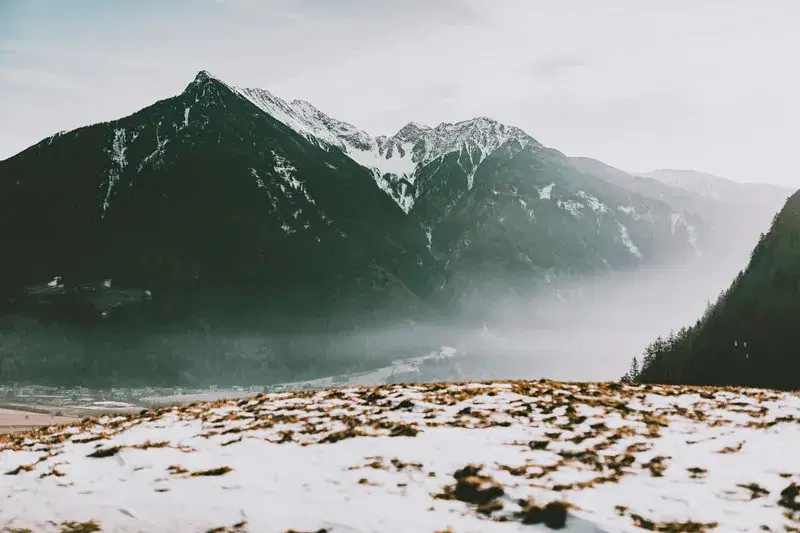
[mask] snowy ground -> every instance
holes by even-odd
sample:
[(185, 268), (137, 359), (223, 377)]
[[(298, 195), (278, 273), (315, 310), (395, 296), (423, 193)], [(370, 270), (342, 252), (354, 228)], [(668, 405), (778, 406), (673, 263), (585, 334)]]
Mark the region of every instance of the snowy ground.
[(770, 391), (521, 381), (488, 383), (403, 385), (268, 394), (250, 398), (156, 409), (132, 416), (102, 417), (28, 434), (0, 435), (0, 527), (10, 531), (49, 531), (190, 532), (214, 531), (366, 533), (547, 531), (561, 527), (568, 533), (640, 531), (800, 531), (800, 395)]

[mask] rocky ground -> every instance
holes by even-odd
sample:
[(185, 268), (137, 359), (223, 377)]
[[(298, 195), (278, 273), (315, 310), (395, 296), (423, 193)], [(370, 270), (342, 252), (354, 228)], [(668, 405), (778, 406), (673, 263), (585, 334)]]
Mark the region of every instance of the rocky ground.
[(506, 382), (399, 385), (266, 394), (240, 399), (162, 408), (125, 416), (103, 416), (59, 426), (0, 436), (0, 527), (10, 531), (72, 531), (167, 532), (216, 531), (366, 533), (547, 531), (555, 528), (571, 533), (640, 531), (800, 531), (800, 395), (762, 390), (512, 381)]

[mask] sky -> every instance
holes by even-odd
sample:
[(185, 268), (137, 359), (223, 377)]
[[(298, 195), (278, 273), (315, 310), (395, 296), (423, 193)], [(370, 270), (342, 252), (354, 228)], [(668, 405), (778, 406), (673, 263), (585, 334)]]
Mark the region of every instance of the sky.
[(373, 134), (392, 134), (411, 121), (432, 125), (483, 116), (521, 127), (542, 143), (572, 156), (588, 156), (628, 171), (648, 171), (663, 168), (695, 169), (743, 181), (776, 183), (800, 187), (800, 174), (794, 161), (800, 121), (800, 71), (798, 67), (800, 0), (308, 0), (0, 0), (0, 161), (56, 132), (125, 116), (160, 99), (180, 93), (202, 68), (232, 85), (264, 88), (285, 99), (306, 99), (325, 112)]

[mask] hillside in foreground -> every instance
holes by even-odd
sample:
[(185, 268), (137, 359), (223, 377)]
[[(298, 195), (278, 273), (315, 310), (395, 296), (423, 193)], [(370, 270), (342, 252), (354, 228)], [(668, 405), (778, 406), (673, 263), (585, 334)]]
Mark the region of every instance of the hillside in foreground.
[(800, 446), (800, 395), (762, 390), (640, 385), (510, 381), (506, 382), (422, 384), (267, 394), (243, 399), (169, 407), (128, 416), (106, 416), (28, 433), (0, 436), (0, 523), (9, 531), (135, 531), (162, 532), (222, 531), (362, 533), (369, 532), (565, 531), (571, 533), (641, 531), (800, 531), (800, 474), (796, 453)]

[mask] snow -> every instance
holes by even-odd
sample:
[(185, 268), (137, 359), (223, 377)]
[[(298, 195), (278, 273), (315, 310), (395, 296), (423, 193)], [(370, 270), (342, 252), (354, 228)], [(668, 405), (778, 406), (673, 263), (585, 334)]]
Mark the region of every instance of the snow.
[(782, 531), (800, 525), (794, 486), (800, 479), (794, 450), (800, 449), (800, 397), (795, 394), (756, 390), (604, 384), (513, 381), (509, 382), (407, 385), (284, 393), (158, 409), (130, 416), (105, 416), (31, 433), (0, 436), (0, 502), (0, 522), (7, 528), (62, 532), (68, 522), (94, 523), (105, 531), (183, 532), (212, 530), (273, 532), (326, 530), (330, 533), (437, 531), (550, 531), (544, 524), (522, 524), (535, 508), (551, 504), (551, 512), (540, 514), (555, 519), (566, 507), (565, 533), (617, 533), (642, 530), (704, 531), (691, 523), (716, 523), (715, 531)]
[(255, 169), (251, 168), (250, 171), (251, 176), (256, 179), (256, 184), (258, 188), (266, 188), (266, 185), (262, 178), (260, 177)]
[(577, 195), (586, 201), (588, 206), (594, 211), (601, 213), (605, 213), (609, 211), (607, 206), (598, 199), (592, 195), (584, 191), (579, 191)]
[(48, 144), (49, 145), (51, 145), (54, 140), (67, 133), (65, 130), (61, 130), (47, 138)]
[(686, 220), (685, 216), (681, 213), (672, 212), (670, 217), (672, 234), (674, 235), (678, 225), (682, 225), (686, 230), (688, 234), (688, 242), (696, 251), (700, 251), (697, 244), (698, 234), (697, 228)]
[(111, 288), (112, 284), (112, 280), (109, 278), (110, 279), (106, 279), (102, 282), (102, 286), (105, 288)]
[(625, 206), (618, 206), (617, 211), (625, 214), (632, 218), (633, 220), (640, 221), (655, 222), (656, 218), (650, 213), (643, 214), (639, 213), (635, 207), (631, 205)]
[[(263, 89), (228, 86), (231, 90), (280, 122), (324, 149), (338, 148), (354, 161), (369, 170), (378, 186), (407, 213), (412, 209), (416, 199), (414, 184), (419, 169), (451, 153), (465, 151), (470, 162), (465, 170), (468, 190), (473, 187), (476, 170), (485, 159), (511, 139), (517, 140), (520, 146), (540, 145), (519, 128), (502, 124), (485, 117), (481, 117), (453, 124), (444, 122), (434, 128), (411, 122), (391, 137), (382, 136), (374, 137), (350, 124), (328, 116), (306, 101), (298, 100), (288, 102)], [(207, 73), (203, 79), (211, 77)]]
[(191, 110), (191, 106), (187, 106), (186, 108), (185, 106), (184, 114), (183, 127), (187, 127), (188, 126), (190, 110)]
[(558, 200), (557, 203), (558, 207), (568, 212), (576, 218), (581, 218), (583, 215), (582, 210), (585, 206), (581, 203), (575, 200), (570, 199), (568, 200)]
[(617, 220), (618, 227), (620, 234), (620, 242), (627, 248), (630, 253), (640, 259), (643, 257), (640, 251), (631, 238), (628, 230), (626, 226)]
[(101, 218), (105, 218), (109, 206), (109, 202), (115, 186), (119, 179), (127, 164), (126, 152), (127, 150), (125, 129), (114, 129), (114, 136), (111, 148), (108, 152), (113, 163), (109, 169), (105, 195), (103, 201)]
[(46, 284), (50, 288), (62, 288), (64, 284), (61, 284), (61, 278), (60, 276), (56, 276), (51, 281)]
[(152, 165), (155, 169), (162, 163), (163, 150), (169, 141), (166, 137), (163, 140), (160, 135), (161, 122), (158, 122), (156, 129), (156, 147), (152, 152), (142, 159), (138, 167), (138, 171), (140, 172), (144, 169), (146, 165)]
[[(310, 204), (315, 205), (315, 202), (306, 189), (305, 185), (293, 176), (297, 169), (285, 158), (274, 151), (272, 152), (275, 162), (274, 171), (277, 175), (288, 183), (291, 188), (302, 193), (304, 197)], [(282, 186), (281, 189), (285, 191)]]
[(540, 199), (551, 199), (551, 196), (554, 185), (555, 187), (555, 182), (554, 182), (549, 185), (541, 189), (538, 189)]

